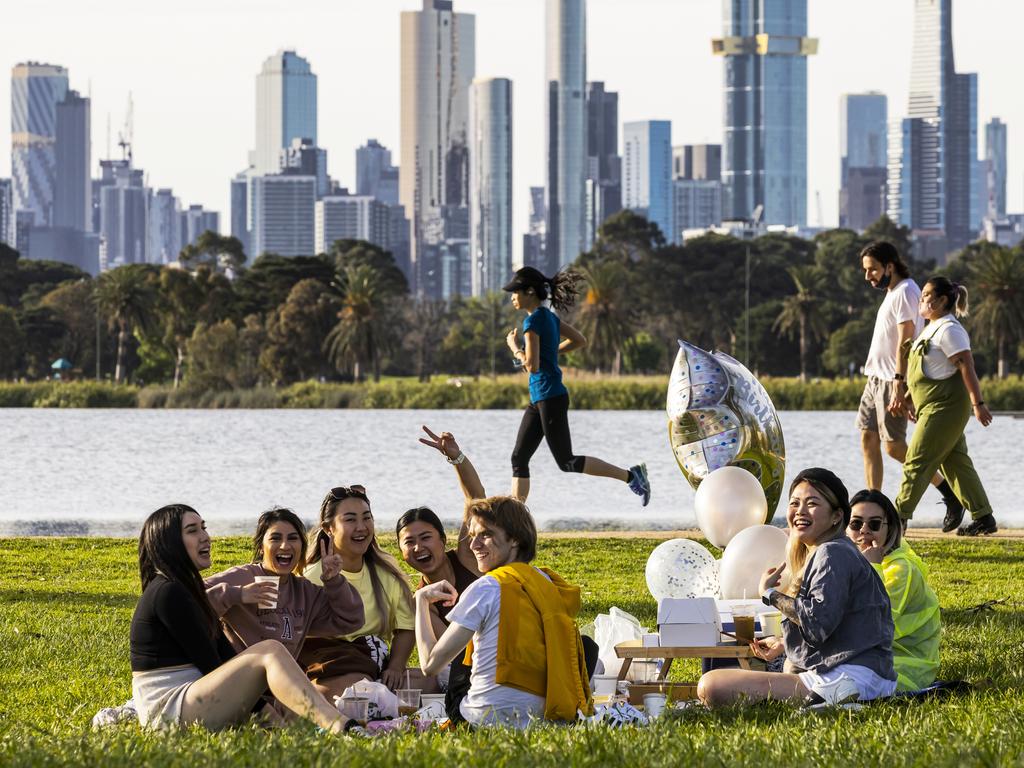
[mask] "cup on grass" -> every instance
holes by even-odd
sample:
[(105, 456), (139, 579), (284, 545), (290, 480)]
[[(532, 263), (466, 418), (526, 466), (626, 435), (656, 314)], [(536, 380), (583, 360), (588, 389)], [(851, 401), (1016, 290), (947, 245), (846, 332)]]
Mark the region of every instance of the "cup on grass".
[[(280, 577), (278, 576), (256, 575), (253, 580), (257, 583), (273, 583), (279, 590)], [(276, 592), (275, 597), (268, 600), (260, 600), (258, 603), (258, 608), (263, 609), (275, 609), (277, 606)]]
[(347, 717), (356, 721), (362, 725), (366, 725), (369, 714), (369, 699), (365, 697), (350, 697), (341, 699), (342, 705), (342, 714)]
[(421, 694), (421, 689), (398, 689), (396, 692), (399, 704), (398, 708), (400, 716), (405, 715), (411, 715), (420, 708)]
[(617, 689), (618, 675), (595, 675), (593, 678), (593, 693), (597, 696), (611, 696), (615, 695)]
[(661, 716), (667, 704), (667, 695), (663, 693), (649, 693), (644, 695), (643, 699), (645, 711), (648, 717), (655, 718)]

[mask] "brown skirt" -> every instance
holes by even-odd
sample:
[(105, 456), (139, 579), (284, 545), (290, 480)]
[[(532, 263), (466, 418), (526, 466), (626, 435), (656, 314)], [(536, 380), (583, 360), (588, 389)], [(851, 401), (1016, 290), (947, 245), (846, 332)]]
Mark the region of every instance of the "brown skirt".
[(307, 638), (298, 659), (300, 665), (312, 681), (356, 673), (364, 675), (372, 680), (378, 680), (387, 659), (388, 647), (380, 638), (371, 635), (356, 638), (350, 641), (337, 638)]

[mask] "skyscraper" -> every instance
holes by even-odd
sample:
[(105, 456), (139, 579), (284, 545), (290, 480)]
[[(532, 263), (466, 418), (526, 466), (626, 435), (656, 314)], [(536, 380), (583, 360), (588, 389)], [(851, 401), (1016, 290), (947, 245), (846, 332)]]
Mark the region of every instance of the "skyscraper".
[(249, 189), (252, 227), (250, 260), (266, 253), (272, 253), (282, 256), (314, 255), (316, 186), (317, 181), (315, 176), (275, 174), (252, 177)]
[(764, 205), (764, 223), (803, 226), (806, 222), (807, 178), (807, 57), (817, 52), (817, 39), (807, 37), (807, 0), (723, 0), (725, 36), (712, 41), (713, 54), (724, 56), (724, 82), (725, 98), (722, 176), (725, 192), (724, 217), (748, 219), (756, 205)]
[(504, 77), (473, 80), (470, 96), (470, 256), (472, 260), (471, 285), (472, 296), (480, 296), (493, 291), (500, 291), (512, 271), (512, 82)]
[(650, 120), (625, 123), (623, 127), (623, 197), (624, 207), (641, 214), (657, 225), (668, 242), (677, 242), (679, 238), (673, 221), (671, 121)]
[(886, 179), (888, 131), (887, 98), (883, 93), (870, 92), (861, 94), (842, 94), (840, 102), (840, 149), (841, 157), (840, 180), (839, 226), (861, 231), (879, 218), (885, 210), (884, 202)]
[(695, 145), (680, 145), (672, 148), (673, 155), (672, 162), (672, 175), (674, 179), (721, 181), (721, 166), (722, 146), (718, 144), (697, 144)]
[(544, 257), (545, 247), (547, 216), (545, 202), (545, 187), (529, 187), (530, 196), (528, 232), (523, 235), (523, 250), (522, 263), (512, 265), (517, 268), (524, 266), (530, 266), (540, 269), (546, 268)]
[(178, 235), (181, 248), (194, 243), (205, 231), (212, 231), (219, 234), (220, 230), (220, 213), (206, 209), (200, 204), (192, 204), (186, 209), (180, 210), (177, 215), (178, 225)]
[(176, 261), (182, 247), (178, 222), (179, 202), (169, 187), (149, 191), (146, 261), (151, 264), (167, 264)]
[(985, 125), (985, 159), (988, 163), (988, 195), (989, 205), (985, 215), (994, 218), (1005, 218), (1007, 211), (1007, 125), (996, 117)]
[(255, 148), (250, 159), (257, 174), (277, 173), (280, 167), (280, 151), (289, 147), (294, 139), (307, 139), (315, 146), (317, 142), (317, 77), (312, 71), (308, 61), (291, 50), (282, 50), (265, 60), (261, 71), (256, 80)]
[(295, 175), (308, 175), (315, 176), (317, 180), (317, 198), (330, 194), (330, 179), (327, 173), (327, 150), (317, 146), (307, 138), (294, 138), (288, 147), (280, 151), (280, 172)]
[(79, 231), (91, 231), (91, 146), (90, 101), (72, 90), (67, 92), (64, 99), (56, 105), (55, 181), (56, 179), (53, 226), (70, 228)]
[(621, 184), (622, 160), (618, 153), (618, 93), (605, 90), (603, 82), (589, 82), (587, 86), (586, 110), (587, 118), (587, 177), (585, 191), (585, 212), (584, 249), (588, 250), (592, 247), (602, 222), (622, 208), (622, 188)]
[(356, 149), (356, 194), (371, 196), (389, 205), (397, 205), (399, 200), (399, 169), (392, 164), (391, 151), (382, 145), (375, 139), (370, 138), (367, 144)]
[(915, 21), (908, 116), (890, 129), (888, 188), (888, 216), (901, 224), (945, 240), (941, 250), (950, 251), (959, 249), (974, 237), (971, 198), (976, 186), (977, 75), (955, 72), (952, 41), (952, 0), (915, 0)]
[(14, 247), (14, 239), (12, 185), (10, 179), (0, 178), (0, 243), (4, 243)]
[(32, 62), (16, 64), (12, 69), (11, 98), (12, 163), (13, 205), (15, 210), (23, 212), (23, 219), (27, 222), (30, 213), (35, 226), (52, 226), (54, 222), (54, 210), (56, 179), (56, 162), (57, 104), (65, 99), (68, 89), (68, 74), (64, 67)]
[(144, 171), (133, 168), (130, 160), (101, 160), (100, 215), (100, 267), (105, 270), (124, 265), (146, 262), (146, 223), (147, 192), (143, 184)]
[(250, 234), (251, 230), (249, 204), (249, 189), (252, 172), (251, 168), (237, 174), (231, 181), (230, 192), (230, 235), (236, 238), (242, 243), (244, 252), (251, 258), (256, 255), (250, 252)]
[(585, 196), (587, 172), (586, 59), (586, 0), (546, 0), (546, 135), (547, 157), (545, 268), (541, 270), (549, 274), (574, 261), (585, 246)]
[[(467, 151), (469, 88), (475, 73), (475, 18), (472, 14), (454, 13), (452, 0), (423, 0), (422, 10), (402, 12), (401, 17), (401, 94), (400, 113), (401, 133), (399, 199), (411, 220), (410, 281), (417, 296), (439, 297), (441, 289), (437, 280), (427, 275), (440, 276), (440, 264), (426, 262), (436, 260), (441, 250), (424, 247), (442, 245), (447, 239), (468, 239), (468, 202), (469, 172)], [(455, 249), (441, 249), (446, 253), (454, 253)]]

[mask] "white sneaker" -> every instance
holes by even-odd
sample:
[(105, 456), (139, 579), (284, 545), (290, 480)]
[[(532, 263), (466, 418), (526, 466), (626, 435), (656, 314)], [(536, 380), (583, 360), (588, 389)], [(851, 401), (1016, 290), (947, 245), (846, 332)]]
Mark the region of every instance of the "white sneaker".
[(834, 680), (813, 686), (804, 706), (807, 710), (818, 711), (830, 708), (860, 709), (862, 705), (858, 703), (860, 691), (854, 680), (845, 674), (842, 674)]

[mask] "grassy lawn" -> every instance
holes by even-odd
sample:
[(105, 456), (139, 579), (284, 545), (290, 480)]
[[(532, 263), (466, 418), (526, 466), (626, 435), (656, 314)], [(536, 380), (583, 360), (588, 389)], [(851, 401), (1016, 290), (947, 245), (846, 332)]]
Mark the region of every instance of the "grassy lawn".
[[(931, 578), (943, 606), (942, 678), (970, 680), (979, 686), (971, 695), (939, 702), (879, 703), (858, 711), (811, 716), (789, 706), (770, 705), (711, 713), (696, 708), (685, 710), (646, 729), (539, 728), (528, 733), (490, 732), (390, 736), (368, 741), (321, 736), (304, 723), (276, 733), (246, 727), (212, 735), (196, 728), (170, 736), (151, 735), (130, 724), (94, 734), (88, 724), (99, 707), (117, 705), (129, 698), (128, 627), (138, 593), (134, 541), (102, 539), (0, 539), (0, 671), (0, 765), (198, 766), (231, 764), (300, 766), (373, 765), (431, 766), (708, 765), (795, 766), (1024, 765), (1024, 617), (1021, 598), (1024, 575), (1024, 541), (920, 540), (915, 547), (932, 569)], [(537, 563), (551, 566), (584, 589), (583, 622), (617, 605), (653, 625), (656, 608), (644, 585), (643, 566), (657, 539), (542, 539)], [(246, 562), (250, 553), (243, 538), (215, 540), (214, 569)], [(696, 661), (674, 665), (673, 678), (696, 678)], [(990, 609), (971, 610), (987, 600), (1006, 600)]]

